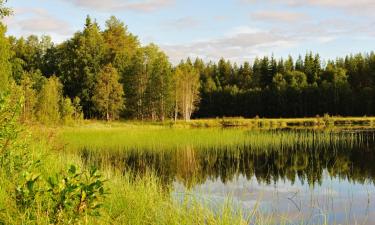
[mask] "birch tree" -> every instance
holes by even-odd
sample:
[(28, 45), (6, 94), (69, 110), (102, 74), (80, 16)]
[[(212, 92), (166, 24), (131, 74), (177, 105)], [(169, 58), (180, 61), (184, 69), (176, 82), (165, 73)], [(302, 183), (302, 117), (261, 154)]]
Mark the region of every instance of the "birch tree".
[(175, 75), (175, 118), (176, 120), (179, 113), (185, 121), (189, 121), (200, 100), (199, 90), (200, 86), (199, 73), (191, 64), (186, 63), (182, 63), (176, 68)]

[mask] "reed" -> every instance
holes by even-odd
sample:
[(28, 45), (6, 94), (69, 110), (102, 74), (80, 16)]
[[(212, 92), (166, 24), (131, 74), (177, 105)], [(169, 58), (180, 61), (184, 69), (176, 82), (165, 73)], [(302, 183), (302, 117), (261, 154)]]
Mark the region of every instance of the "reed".
[(118, 152), (119, 153), (129, 151), (174, 151), (179, 149), (183, 149), (187, 146), (202, 149), (231, 148), (236, 149), (246, 147), (255, 150), (263, 151), (271, 149), (297, 148), (307, 148), (312, 145), (338, 145), (344, 143), (350, 143), (354, 144), (359, 142), (364, 138), (362, 134), (347, 132), (340, 132), (333, 130), (291, 130), (287, 131), (283, 130), (257, 130), (235, 129), (220, 129), (216, 128), (198, 129), (174, 128), (159, 126), (145, 126), (142, 125), (133, 127), (104, 127), (94, 128), (90, 127), (82, 128), (66, 128), (61, 130), (59, 136), (60, 143), (63, 143), (64, 148), (67, 152), (76, 153), (83, 149), (102, 154)]

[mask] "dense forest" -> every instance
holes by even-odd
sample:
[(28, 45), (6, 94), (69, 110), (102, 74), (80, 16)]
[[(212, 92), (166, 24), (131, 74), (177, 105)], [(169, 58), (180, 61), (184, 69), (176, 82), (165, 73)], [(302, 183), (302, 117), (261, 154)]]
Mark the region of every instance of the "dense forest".
[(59, 44), (54, 44), (48, 36), (39, 37), (34, 35), (24, 38), (6, 37), (6, 26), (0, 25), (0, 90), (15, 89), (24, 96), (23, 100), (22, 119), (26, 121), (38, 121), (44, 123), (71, 122), (81, 118), (126, 119), (149, 120), (184, 119), (208, 117), (303, 117), (327, 114), (345, 116), (375, 115), (375, 103), (372, 99), (375, 95), (375, 53), (350, 55), (333, 60), (323, 61), (318, 54), (308, 53), (295, 59), (290, 56), (285, 59), (277, 59), (273, 56), (254, 59), (252, 63), (246, 62), (241, 65), (222, 59), (217, 62), (205, 62), (201, 59), (185, 59), (177, 67), (171, 64), (166, 54), (153, 43), (143, 47), (137, 37), (129, 32), (125, 24), (114, 17), (107, 20), (104, 29), (100, 28), (97, 22), (88, 16), (82, 31), (76, 32), (72, 38)]

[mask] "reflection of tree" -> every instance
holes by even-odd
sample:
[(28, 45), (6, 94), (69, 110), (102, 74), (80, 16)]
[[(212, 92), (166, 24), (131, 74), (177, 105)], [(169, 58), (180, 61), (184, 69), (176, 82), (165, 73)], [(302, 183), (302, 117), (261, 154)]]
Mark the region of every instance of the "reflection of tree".
[(191, 146), (187, 146), (174, 150), (157, 152), (153, 150), (131, 151), (106, 155), (100, 155), (92, 154), (87, 150), (82, 151), (82, 155), (88, 162), (106, 166), (110, 165), (114, 168), (126, 171), (132, 171), (138, 176), (152, 171), (166, 184), (178, 180), (188, 187), (192, 187), (196, 184), (203, 183), (208, 179), (221, 179), (224, 183), (232, 180), (241, 174), (248, 179), (256, 177), (258, 182), (269, 184), (278, 181), (279, 179), (288, 180), (294, 183), (297, 177), (303, 182), (313, 185), (321, 184), (323, 179), (323, 171), (327, 170), (331, 177), (337, 177), (351, 181), (363, 183), (367, 180), (375, 181), (375, 148), (375, 141), (366, 139), (366, 144), (355, 144), (343, 141), (339, 143), (335, 142), (310, 146), (300, 145), (288, 148), (255, 150), (248, 146), (240, 146), (236, 148), (195, 148)]
[(199, 177), (201, 164), (200, 162), (201, 158), (197, 157), (197, 154), (195, 150), (190, 146), (185, 146), (185, 148), (176, 152), (176, 156), (174, 159), (176, 162), (176, 168), (175, 166), (176, 172), (176, 179), (182, 182), (187, 187), (191, 187), (197, 182), (199, 182)]

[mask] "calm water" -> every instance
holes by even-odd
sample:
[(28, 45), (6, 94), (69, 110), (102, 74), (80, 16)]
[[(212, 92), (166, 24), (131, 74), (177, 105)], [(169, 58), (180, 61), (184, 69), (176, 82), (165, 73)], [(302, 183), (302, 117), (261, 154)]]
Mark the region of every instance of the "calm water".
[(113, 166), (124, 168), (124, 171), (133, 171), (140, 175), (151, 169), (158, 175), (165, 185), (172, 185), (174, 189), (173, 195), (178, 199), (191, 192), (206, 202), (212, 203), (212, 207), (222, 202), (226, 197), (230, 196), (234, 203), (250, 214), (255, 206), (262, 212), (274, 215), (277, 217), (284, 216), (290, 219), (290, 223), (303, 220), (304, 224), (321, 223), (325, 221), (332, 223), (351, 224), (355, 221), (361, 224), (375, 224), (375, 148), (374, 133), (369, 131), (361, 131), (361, 141), (354, 144), (344, 141), (337, 143), (316, 144), (308, 148), (302, 147), (298, 143), (292, 148), (268, 149), (253, 151), (250, 146), (241, 146), (229, 149), (204, 149), (188, 146), (183, 146), (177, 151), (156, 152), (152, 151), (132, 152), (124, 153), (120, 159), (116, 156)]

